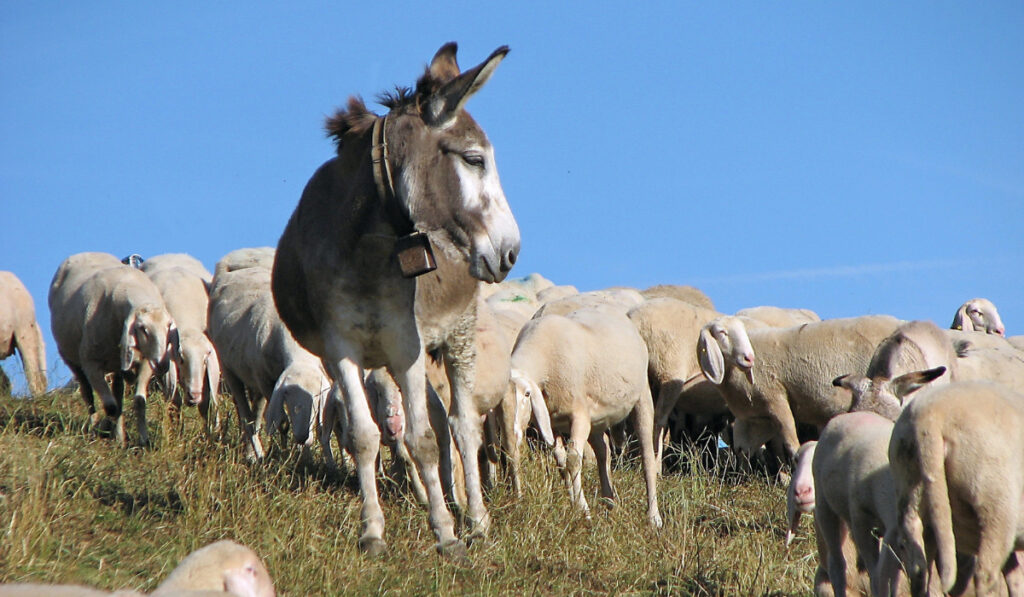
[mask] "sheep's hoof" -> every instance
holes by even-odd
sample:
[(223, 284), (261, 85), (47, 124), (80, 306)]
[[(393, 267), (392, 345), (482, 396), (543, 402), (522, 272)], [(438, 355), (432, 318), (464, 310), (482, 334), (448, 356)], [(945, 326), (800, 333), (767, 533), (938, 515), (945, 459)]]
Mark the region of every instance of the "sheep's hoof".
[(460, 540), (454, 539), (445, 543), (436, 545), (436, 548), (439, 554), (446, 559), (455, 564), (466, 566), (470, 565), (470, 560), (468, 556), (468, 551), (466, 545)]
[(371, 558), (376, 558), (382, 556), (387, 550), (387, 544), (383, 539), (375, 537), (364, 537), (359, 539), (358, 545), (361, 552)]

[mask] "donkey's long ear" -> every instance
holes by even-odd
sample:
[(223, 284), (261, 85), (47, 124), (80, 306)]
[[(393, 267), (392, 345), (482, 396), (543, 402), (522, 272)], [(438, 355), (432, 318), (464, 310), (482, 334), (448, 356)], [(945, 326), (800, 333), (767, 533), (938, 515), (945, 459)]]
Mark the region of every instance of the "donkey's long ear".
[(490, 78), (497, 66), (509, 51), (508, 46), (503, 46), (494, 51), (485, 61), (461, 74), (458, 74), (458, 67), (455, 61), (455, 44), (446, 44), (435, 57), (430, 67), (432, 77), (436, 70), (446, 76), (453, 73), (457, 75), (432, 94), (426, 103), (423, 119), (431, 126), (440, 127), (448, 125), (469, 98), (481, 88)]
[(431, 78), (441, 84), (445, 84), (459, 76), (460, 72), (456, 59), (457, 45), (455, 42), (448, 42), (439, 49), (432, 60), (428, 70)]

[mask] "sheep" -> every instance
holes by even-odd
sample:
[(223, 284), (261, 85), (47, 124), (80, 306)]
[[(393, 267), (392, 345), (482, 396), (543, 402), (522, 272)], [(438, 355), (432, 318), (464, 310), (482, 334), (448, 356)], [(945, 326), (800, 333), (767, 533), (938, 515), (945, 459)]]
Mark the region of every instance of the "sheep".
[(741, 320), (733, 316), (723, 316), (703, 326), (697, 345), (698, 360), (707, 379), (717, 385), (736, 420), (734, 431), (734, 447), (750, 455), (768, 440), (774, 438), (781, 442), (776, 447), (790, 464), (799, 445), (796, 429), (797, 422), (816, 426), (820, 430), (833, 416), (850, 410), (849, 395), (834, 388), (830, 382), (843, 372), (865, 370), (875, 346), (898, 327), (900, 321), (890, 316), (869, 316), (829, 320), (792, 327), (747, 330)]
[(758, 306), (739, 310), (735, 314), (736, 316), (745, 317), (766, 323), (770, 327), (788, 327), (821, 321), (820, 317), (814, 312), (808, 309), (783, 308), (771, 306)]
[(331, 383), (319, 360), (308, 354), (299, 353), (281, 373), (274, 385), (264, 415), (267, 433), (273, 435), (287, 415), (294, 443), (305, 448), (310, 447), (316, 439), (320, 441), (326, 465), (332, 469), (336, 468), (330, 441), (332, 433), (336, 433), (341, 443), (343, 430), (341, 422), (336, 414), (325, 411), (331, 391)]
[(174, 268), (180, 268), (195, 275), (201, 279), (208, 288), (212, 280), (212, 275), (200, 261), (194, 257), (190, 255), (182, 253), (169, 253), (154, 256), (145, 260), (138, 268), (152, 278), (155, 273), (163, 269)]
[(1005, 329), (995, 306), (990, 300), (982, 298), (975, 298), (966, 302), (957, 310), (950, 328), (957, 330), (982, 332), (1005, 337)]
[[(258, 435), (267, 406), (267, 402), (283, 372), (298, 361), (305, 361), (311, 369), (317, 367), (319, 360), (298, 345), (279, 317), (274, 304), (270, 285), (271, 271), (262, 267), (252, 267), (230, 271), (226, 269), (215, 275), (211, 290), (208, 319), (210, 337), (217, 351), (223, 374), (236, 406), (246, 457), (257, 460), (263, 458), (263, 449)], [(315, 395), (320, 395), (320, 385), (315, 384), (308, 390)], [(280, 415), (275, 403), (275, 411), (271, 411), (272, 418)]]
[[(662, 522), (657, 500), (657, 472), (653, 441), (653, 404), (646, 374), (648, 358), (646, 345), (625, 313), (610, 309), (588, 308), (577, 310), (566, 316), (549, 315), (531, 320), (520, 333), (512, 353), (512, 370), (517, 392), (525, 399), (536, 401), (535, 416), (546, 442), (553, 439), (552, 431), (570, 435), (567, 447), (563, 447), (561, 434), (555, 448), (555, 458), (573, 501), (589, 518), (589, 507), (581, 489), (581, 470), (584, 442), (588, 441), (595, 452), (601, 484), (600, 494), (610, 502), (616, 497), (610, 478), (609, 448), (605, 432), (631, 414), (641, 445), (644, 474), (647, 487), (648, 521), (660, 529)], [(541, 399), (546, 404), (547, 416), (539, 405)]]
[(713, 302), (704, 292), (692, 286), (677, 285), (669, 284), (663, 284), (650, 287), (639, 292), (647, 300), (665, 297), (677, 299), (702, 308), (711, 310), (715, 309)]
[[(815, 497), (815, 519), (819, 542), (827, 556), (827, 572), (836, 595), (845, 595), (847, 590), (848, 562), (842, 548), (848, 532), (851, 536), (857, 552), (869, 574), (873, 595), (894, 594), (898, 588), (899, 564), (890, 547), (895, 545), (898, 522), (897, 498), (888, 459), (888, 448), (893, 422), (871, 411), (837, 415), (825, 427), (818, 442), (812, 463)], [(881, 546), (875, 532), (882, 536)]]
[(221, 591), (242, 597), (272, 597), (276, 594), (272, 580), (262, 560), (250, 548), (229, 540), (221, 540), (194, 551), (184, 558), (165, 580), (152, 592), (151, 597), (170, 597), (183, 591)]
[(624, 313), (630, 309), (644, 302), (644, 297), (635, 289), (619, 287), (585, 292), (572, 295), (556, 300), (544, 303), (533, 315), (534, 319), (552, 314), (565, 315), (577, 309), (588, 308), (612, 309)]
[[(230, 540), (221, 540), (191, 552), (178, 565), (149, 596), (154, 597), (194, 597), (220, 595), (232, 595), (238, 597), (274, 597), (276, 593), (273, 582), (262, 560), (249, 548)], [(59, 585), (30, 583), (0, 584), (0, 597), (145, 597), (142, 593), (131, 590), (109, 592), (78, 585)]]
[(932, 322), (919, 320), (903, 323), (876, 347), (865, 374), (850, 374), (836, 377), (832, 385), (850, 390), (852, 395), (850, 411), (873, 411), (894, 421), (902, 409), (901, 397), (906, 394), (904, 385), (908, 380), (903, 374), (928, 369), (942, 368), (946, 375), (940, 374), (930, 382), (937, 385), (959, 380), (958, 362), (966, 353), (966, 342), (954, 344), (940, 328)]
[(241, 248), (230, 252), (220, 259), (215, 266), (214, 276), (220, 273), (235, 271), (235, 270), (256, 267), (267, 269), (272, 269), (276, 253), (276, 249), (272, 247), (259, 247), (257, 248)]
[[(51, 325), (59, 352), (77, 379), (94, 427), (100, 421), (94, 406), (92, 390), (98, 391), (106, 415), (114, 422), (116, 439), (123, 447), (127, 443), (124, 431), (122, 407), (125, 373), (137, 366), (137, 385), (133, 399), (140, 444), (148, 445), (149, 441), (145, 418), (148, 382), (157, 364), (163, 361), (168, 350), (177, 350), (177, 329), (158, 289), (141, 271), (122, 264), (111, 254), (85, 253), (68, 257), (59, 267), (51, 284), (48, 300), (51, 313)], [(105, 378), (106, 373), (114, 373), (113, 393)]]
[[(159, 290), (167, 307), (178, 327), (178, 348), (171, 353), (164, 379), (165, 391), (172, 404), (172, 412), (177, 413), (182, 405), (182, 400), (177, 391), (179, 381), (189, 405), (198, 406), (207, 435), (212, 437), (211, 422), (209, 415), (210, 406), (216, 407), (221, 374), (218, 356), (213, 344), (206, 334), (209, 304), (208, 283), (195, 267), (203, 268), (197, 261), (190, 266), (188, 260), (196, 261), (184, 254), (169, 254), (148, 259), (143, 266), (156, 262), (155, 266), (141, 268)], [(175, 265), (174, 261), (180, 261), (186, 265)]]
[(1014, 547), (1024, 545), (1021, 505), (1024, 500), (1024, 436), (1019, 432), (1024, 424), (1024, 395), (991, 382), (958, 382), (925, 390), (905, 408), (895, 424), (887, 451), (897, 491), (899, 514), (896, 546), (910, 580), (913, 595), (923, 595), (928, 589), (930, 565), (935, 565), (941, 591), (950, 592), (958, 574), (956, 554), (975, 554), (973, 579), (978, 595), (1003, 593), (1002, 581), (1001, 568), (1006, 564), (1019, 575), (1016, 558), (1012, 559)]
[(647, 345), (648, 353), (648, 377), (655, 405), (654, 429), (659, 467), (662, 459), (664, 436), (671, 415), (677, 410), (688, 415), (719, 418), (729, 415), (729, 410), (719, 392), (712, 386), (709, 391), (699, 391), (698, 386), (709, 385), (701, 370), (694, 348), (704, 325), (721, 316), (718, 312), (670, 297), (648, 299), (626, 313)]
[(1024, 388), (1024, 352), (1002, 337), (978, 332), (968, 332), (953, 330), (944, 330), (945, 335), (953, 341), (961, 358), (957, 362), (959, 380), (967, 381), (992, 381), (1010, 388)]
[[(28, 291), (16, 275), (8, 271), (0, 271), (0, 360), (13, 355), (16, 349), (20, 357), (30, 393), (36, 396), (42, 395), (47, 390), (45, 344), (36, 317), (33, 299)], [(0, 369), (0, 377), (7, 378)]]
[(805, 513), (813, 513), (815, 506), (814, 478), (812, 472), (812, 464), (818, 441), (812, 440), (801, 445), (796, 453), (790, 482), (787, 488), (787, 518), (788, 526), (784, 544), (789, 547), (799, 526), (800, 516)]
[(579, 290), (575, 286), (569, 285), (558, 285), (552, 287), (546, 288), (537, 292), (537, 300), (541, 305), (574, 295), (579, 294)]

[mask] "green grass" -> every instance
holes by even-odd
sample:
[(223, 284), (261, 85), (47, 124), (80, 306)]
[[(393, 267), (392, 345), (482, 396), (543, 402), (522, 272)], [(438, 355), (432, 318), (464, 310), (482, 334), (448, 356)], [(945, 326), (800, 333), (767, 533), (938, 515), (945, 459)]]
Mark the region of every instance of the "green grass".
[[(493, 522), (490, 539), (470, 546), (471, 565), (450, 564), (435, 554), (425, 512), (407, 496), (388, 486), (382, 490), (390, 551), (377, 560), (358, 553), (359, 510), (354, 478), (344, 472), (330, 473), (320, 464), (319, 453), (305, 460), (286, 450), (272, 449), (264, 463), (250, 464), (242, 457), (233, 420), (225, 443), (211, 443), (202, 434), (196, 409), (185, 410), (181, 426), (172, 432), (159, 395), (150, 400), (152, 448), (121, 450), (111, 441), (86, 432), (86, 410), (77, 394), (58, 392), (35, 400), (0, 398), (0, 582), (59, 582), (152, 591), (187, 552), (224, 537), (250, 545), (265, 559), (280, 595), (403, 594), (484, 595), (810, 595), (816, 557), (808, 520), (790, 551), (783, 549), (785, 489), (755, 477), (738, 478), (712, 470), (665, 474), (658, 488), (665, 527), (658, 532), (647, 526), (644, 486), (638, 464), (629, 462), (613, 471), (620, 501), (610, 511), (596, 501), (596, 471), (584, 469), (584, 483), (594, 516), (589, 522), (572, 508), (550, 456), (540, 450), (526, 455), (522, 500), (501, 484), (487, 495)], [(132, 420), (127, 421), (131, 441), (135, 439)]]

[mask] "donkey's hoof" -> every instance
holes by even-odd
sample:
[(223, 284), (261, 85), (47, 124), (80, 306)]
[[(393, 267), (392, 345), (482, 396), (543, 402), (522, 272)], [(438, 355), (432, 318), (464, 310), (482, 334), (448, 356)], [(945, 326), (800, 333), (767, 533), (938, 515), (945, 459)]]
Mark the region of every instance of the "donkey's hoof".
[(456, 538), (445, 543), (435, 546), (438, 552), (441, 556), (455, 564), (466, 566), (470, 565), (470, 561), (467, 548), (464, 542)]
[(359, 540), (358, 546), (361, 552), (369, 557), (374, 558), (382, 556), (387, 550), (387, 544), (383, 539), (375, 537), (364, 537)]

